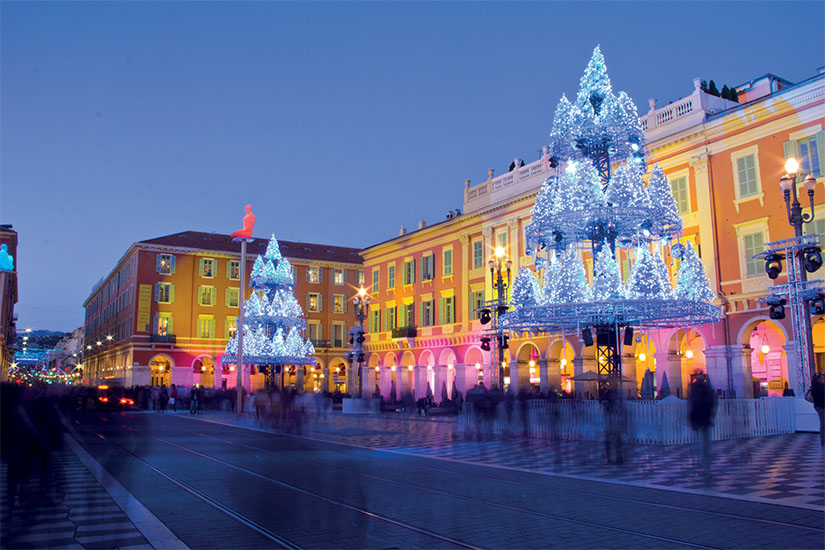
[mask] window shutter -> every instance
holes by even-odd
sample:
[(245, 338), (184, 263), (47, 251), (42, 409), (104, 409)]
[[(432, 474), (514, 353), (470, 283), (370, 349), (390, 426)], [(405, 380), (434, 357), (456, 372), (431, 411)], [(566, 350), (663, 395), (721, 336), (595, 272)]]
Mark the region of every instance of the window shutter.
[(154, 288), (154, 298), (155, 302), (159, 302), (160, 296), (160, 283), (155, 283)]
[(216, 305), (216, 300), (217, 292), (215, 287), (211, 287), (210, 291), (211, 299), (211, 304), (209, 305)]
[(816, 137), (817, 148), (819, 163), (819, 174), (814, 174), (814, 176), (822, 176), (825, 172), (825, 130), (817, 132)]
[(209, 322), (209, 337), (211, 338), (215, 338), (215, 319), (211, 319), (207, 322)]
[(151, 333), (153, 334), (157, 334), (158, 332), (158, 315), (153, 316), (152, 329)]
[(323, 294), (318, 293), (318, 312), (323, 311)]
[(156, 272), (159, 273), (161, 272), (161, 254), (157, 254), (156, 257)]
[(168, 319), (167, 330), (167, 334), (171, 335), (174, 334), (173, 325), (173, 319), (171, 316), (166, 319)]
[(318, 270), (318, 279), (319, 283), (322, 283), (323, 281), (323, 275), (324, 269), (323, 267), (319, 267)]
[(425, 316), (425, 311), (424, 306), (425, 302), (421, 301), (419, 308), (419, 324), (422, 326), (426, 326), (425, 321), (426, 321)]
[(174, 274), (176, 270), (176, 258), (175, 256), (171, 256), (170, 268), (171, 274)]
[(439, 303), (439, 325), (443, 325), (445, 321), (444, 310), (444, 302), (445, 302), (444, 298), (440, 298)]
[(796, 144), (796, 140), (790, 140), (783, 143), (784, 155), (785, 159), (792, 157), (797, 157)]
[(307, 282), (311, 281), (310, 280), (310, 268), (311, 267), (307, 266), (305, 272), (306, 273), (305, 277)]
[(342, 312), (345, 313), (347, 312), (348, 301), (346, 296), (342, 296), (342, 300), (343, 306)]
[(203, 258), (199, 258), (199, 262), (198, 273), (200, 277), (204, 277), (204, 267), (205, 261)]
[(231, 307), (231, 296), (230, 292), (231, 290), (230, 288), (226, 288), (225, 293), (225, 305), (229, 307)]
[(343, 276), (343, 283), (346, 284), (347, 282), (347, 270), (345, 269), (342, 270)]
[(231, 265), (232, 261), (230, 260), (229, 259), (226, 263), (226, 276), (228, 279), (231, 278)]
[(415, 282), (415, 259), (412, 259), (410, 265), (411, 266), (410, 271), (410, 284), (416, 283)]
[(169, 302), (172, 303), (174, 302), (174, 296), (175, 286), (174, 284), (170, 284), (169, 287), (170, 288), (169, 293)]
[(306, 297), (306, 311), (311, 311), (310, 308), (310, 294), (307, 294)]

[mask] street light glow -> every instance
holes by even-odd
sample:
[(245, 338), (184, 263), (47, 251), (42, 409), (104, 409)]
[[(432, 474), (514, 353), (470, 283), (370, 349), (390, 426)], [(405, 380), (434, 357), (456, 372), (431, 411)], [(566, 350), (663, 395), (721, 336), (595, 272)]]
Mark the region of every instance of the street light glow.
[(363, 286), (361, 287), (360, 287), (358, 291), (358, 295), (363, 298), (366, 294), (366, 290)]
[(785, 167), (787, 174), (795, 174), (798, 172), (799, 164), (797, 160), (793, 157), (791, 157), (786, 160)]
[(497, 258), (501, 258), (504, 256), (505, 252), (503, 247), (499, 246), (495, 248), (495, 255)]

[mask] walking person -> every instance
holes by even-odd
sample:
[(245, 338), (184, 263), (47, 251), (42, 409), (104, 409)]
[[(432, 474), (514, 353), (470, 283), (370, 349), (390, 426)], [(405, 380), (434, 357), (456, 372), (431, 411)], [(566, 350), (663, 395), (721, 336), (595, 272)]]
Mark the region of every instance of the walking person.
[(810, 391), (813, 404), (819, 419), (820, 446), (825, 447), (825, 375), (822, 373), (816, 373), (812, 379)]
[(159, 399), (159, 405), (161, 414), (166, 412), (167, 402), (169, 398), (167, 390), (165, 386), (166, 385), (162, 385), (160, 390)]
[(711, 461), (710, 448), (710, 432), (716, 412), (717, 402), (716, 397), (706, 375), (699, 375), (690, 383), (689, 408), (689, 420), (692, 428), (700, 433), (703, 470), (706, 476), (710, 475), (710, 465)]
[(178, 399), (178, 391), (177, 386), (173, 383), (171, 387), (170, 395), (168, 403), (172, 406), (173, 412), (176, 412), (176, 407)]
[(199, 409), (199, 391), (197, 385), (194, 385), (191, 390), (190, 411), (190, 415), (194, 415), (198, 413)]

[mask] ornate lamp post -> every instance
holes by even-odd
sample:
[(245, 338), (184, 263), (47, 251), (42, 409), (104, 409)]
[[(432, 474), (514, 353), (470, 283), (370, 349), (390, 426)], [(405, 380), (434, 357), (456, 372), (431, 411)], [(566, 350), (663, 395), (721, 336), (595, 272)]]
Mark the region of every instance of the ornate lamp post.
[[(811, 377), (815, 374), (816, 368), (813, 350), (812, 331), (810, 315), (810, 304), (804, 297), (800, 300), (798, 287), (805, 291), (808, 270), (815, 271), (822, 263), (820, 249), (803, 242), (803, 225), (814, 221), (814, 194), (817, 180), (809, 173), (803, 182), (809, 198), (810, 213), (803, 213), (799, 199), (796, 181), (800, 163), (793, 157), (787, 159), (785, 166), (786, 174), (780, 179), (779, 184), (784, 196), (788, 222), (794, 228), (797, 246), (788, 251), (797, 256), (794, 261), (786, 255), (787, 260), (796, 264), (789, 267), (788, 283), (792, 302), (798, 302), (797, 307), (793, 307), (793, 327), (801, 330), (802, 334), (796, 333), (795, 337), (801, 347), (800, 360), (807, 365)], [(812, 256), (813, 264), (808, 258)]]
[[(365, 340), (364, 333), (364, 323), (370, 302), (370, 298), (365, 288), (362, 285), (352, 300), (355, 307), (355, 311), (359, 324), (351, 328), (350, 333), (350, 374), (349, 379), (356, 388), (356, 391), (351, 393), (358, 397), (362, 397), (363, 384), (362, 377), (363, 364), (365, 357), (365, 349), (363, 345)], [(356, 370), (356, 362), (358, 366)]]
[[(507, 312), (508, 308), (508, 299), (507, 292), (511, 282), (511, 273), (512, 261), (508, 259), (504, 261), (505, 253), (504, 247), (496, 247), (493, 258), (488, 261), (488, 266), (490, 270), (492, 286), (496, 294), (496, 299), (494, 303), (495, 309), (492, 319), (493, 323), (491, 327), (496, 337), (496, 353), (492, 353), (491, 374), (492, 381), (491, 385), (496, 386), (500, 389), (504, 390), (504, 350), (509, 348), (506, 335), (499, 322), (499, 316)], [(506, 283), (503, 269), (506, 271)]]

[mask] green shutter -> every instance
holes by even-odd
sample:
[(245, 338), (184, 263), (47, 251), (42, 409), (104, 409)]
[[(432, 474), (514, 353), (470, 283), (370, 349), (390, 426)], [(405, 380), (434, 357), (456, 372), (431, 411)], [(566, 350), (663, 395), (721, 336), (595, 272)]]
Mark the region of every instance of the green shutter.
[(157, 254), (156, 257), (156, 271), (157, 273), (161, 273), (161, 254)]
[(231, 266), (232, 262), (231, 260), (227, 260), (226, 265), (226, 276), (227, 278), (231, 278)]
[(790, 140), (783, 143), (784, 154), (784, 158), (787, 159), (792, 157), (797, 158), (796, 141), (794, 140)]
[(226, 288), (225, 293), (225, 304), (227, 307), (231, 307), (231, 290), (230, 288)]
[(171, 256), (171, 260), (170, 264), (171, 270), (170, 268), (171, 274), (174, 274), (176, 270), (176, 258), (175, 256)]
[(175, 285), (170, 283), (169, 288), (170, 288), (169, 293), (169, 303), (174, 303), (174, 297)]
[(318, 310), (319, 312), (323, 310), (323, 294), (318, 293)]
[(160, 300), (160, 283), (155, 283), (154, 288), (154, 298), (155, 302), (159, 302)]
[(323, 275), (324, 269), (323, 267), (319, 267), (318, 270), (318, 282), (321, 283), (323, 282)]
[(439, 303), (439, 325), (443, 325), (445, 321), (444, 310), (444, 305), (445, 301), (444, 298), (440, 298)]
[(199, 264), (198, 273), (200, 277), (204, 277), (204, 266), (205, 260), (202, 258), (199, 259)]
[(343, 314), (347, 312), (348, 302), (347, 298), (344, 294), (344, 296), (342, 296), (343, 309), (342, 307)]
[(170, 335), (174, 334), (173, 322), (173, 318), (171, 316), (166, 319), (168, 319), (167, 328), (167, 334), (171, 334)]
[(412, 259), (410, 265), (411, 265), (410, 272), (410, 284), (414, 284), (415, 282), (415, 259)]
[(215, 287), (211, 287), (210, 291), (211, 299), (211, 305), (216, 305), (217, 301), (216, 299), (217, 295), (217, 292)]

